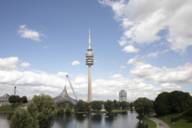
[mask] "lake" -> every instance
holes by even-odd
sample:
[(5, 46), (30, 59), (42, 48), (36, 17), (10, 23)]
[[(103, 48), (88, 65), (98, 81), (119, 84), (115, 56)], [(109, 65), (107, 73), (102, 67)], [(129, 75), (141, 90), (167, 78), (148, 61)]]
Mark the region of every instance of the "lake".
[[(133, 112), (126, 112), (128, 113), (116, 114), (112, 116), (106, 116), (105, 114), (86, 116), (82, 116), (78, 115), (74, 116), (70, 116), (62, 118), (55, 119), (54, 123), (53, 124), (52, 128), (136, 128), (136, 126), (138, 121), (136, 117), (137, 117), (137, 113)], [(9, 128), (9, 123), (5, 117), (4, 116), (0, 116), (0, 128)]]

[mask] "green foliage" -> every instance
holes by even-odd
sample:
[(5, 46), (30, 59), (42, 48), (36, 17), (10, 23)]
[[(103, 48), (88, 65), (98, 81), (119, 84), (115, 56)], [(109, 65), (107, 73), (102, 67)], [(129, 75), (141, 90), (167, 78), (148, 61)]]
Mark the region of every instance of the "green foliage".
[(183, 112), (188, 109), (192, 107), (192, 98), (189, 93), (187, 93), (180, 91), (174, 91), (170, 93), (166, 92), (164, 92), (158, 95), (156, 99), (155, 100), (154, 104), (154, 108), (156, 112), (159, 116), (165, 115), (173, 113), (178, 113)]
[(89, 104), (88, 103), (81, 100), (79, 100), (76, 105), (75, 107), (75, 111), (78, 112), (88, 112), (89, 110)]
[(42, 95), (40, 96), (34, 96), (31, 102), (28, 107), (28, 109), (33, 118), (38, 120), (39, 126), (39, 128), (49, 128), (51, 125), (52, 120), (53, 120), (55, 108), (54, 103), (51, 97), (46, 95)]
[(119, 103), (122, 110), (127, 110), (128, 109), (129, 103), (125, 101), (123, 101)]
[(28, 101), (26, 96), (21, 97), (16, 95), (11, 95), (9, 98), (9, 102), (13, 104), (15, 104), (18, 103), (16, 104), (23, 103), (27, 103)]
[(98, 112), (99, 111), (103, 108), (102, 107), (103, 102), (101, 101), (95, 101), (91, 102), (91, 108), (96, 111)]
[(130, 111), (133, 111), (134, 103), (131, 102), (129, 106), (130, 107)]
[(20, 97), (18, 96), (13, 95), (9, 97), (9, 102), (13, 104), (18, 103), (20, 103)]
[(105, 109), (108, 113), (111, 113), (114, 107), (114, 103), (112, 101), (108, 100), (104, 103)]
[(121, 105), (119, 101), (115, 100), (114, 99), (113, 104), (114, 109), (120, 109), (121, 107)]
[(144, 120), (144, 125), (145, 123), (148, 127), (149, 128), (156, 128), (157, 127), (155, 122), (151, 120), (147, 117), (145, 117)]
[(181, 115), (179, 114), (180, 115), (176, 114), (170, 114), (172, 115), (168, 115), (161, 117), (161, 121), (162, 120), (168, 124), (170, 128), (192, 128), (192, 123), (187, 121), (188, 120), (186, 120), (182, 118), (178, 120), (177, 120), (174, 122), (172, 122), (172, 119)]
[(58, 107), (57, 107), (55, 111), (55, 115), (58, 116), (63, 116), (64, 114), (64, 108)]
[(65, 114), (66, 116), (70, 116), (72, 113), (72, 109), (69, 107), (68, 106), (65, 110)]
[(137, 112), (138, 113), (144, 115), (149, 115), (151, 111), (152, 113), (154, 111), (153, 108), (153, 101), (150, 100), (146, 98), (138, 98), (134, 103), (135, 109)]
[(11, 118), (10, 128), (38, 128), (38, 125), (36, 121), (35, 121), (27, 110), (19, 109), (17, 110), (16, 111)]
[(186, 119), (187, 121), (192, 122), (192, 108), (188, 110), (183, 113), (182, 114), (182, 118)]
[(170, 103), (171, 98), (170, 93), (166, 92), (162, 92), (164, 93), (159, 94), (155, 100), (154, 103), (154, 108), (157, 114), (161, 116), (161, 115), (170, 114), (171, 112), (171, 101)]
[(3, 114), (8, 114), (13, 113), (15, 109), (10, 105), (2, 105), (4, 106), (0, 106), (0, 113)]
[(24, 96), (20, 98), (20, 102), (23, 103), (27, 103), (28, 101), (26, 96)]
[(183, 112), (188, 109), (192, 107), (192, 98), (189, 93), (187, 93), (180, 91), (174, 91), (170, 93), (171, 103), (172, 109), (172, 113), (178, 113)]
[(148, 128), (148, 125), (142, 122), (138, 122), (137, 127), (138, 128)]

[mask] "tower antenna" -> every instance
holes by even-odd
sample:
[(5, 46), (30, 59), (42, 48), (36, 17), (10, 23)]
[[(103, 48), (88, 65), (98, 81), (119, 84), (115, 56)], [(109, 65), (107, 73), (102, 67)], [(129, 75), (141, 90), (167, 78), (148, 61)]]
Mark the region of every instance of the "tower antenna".
[(89, 28), (89, 32), (88, 45), (88, 49), (91, 49), (91, 40), (92, 42), (91, 35), (91, 30)]
[(14, 88), (14, 96), (16, 96), (16, 85)]

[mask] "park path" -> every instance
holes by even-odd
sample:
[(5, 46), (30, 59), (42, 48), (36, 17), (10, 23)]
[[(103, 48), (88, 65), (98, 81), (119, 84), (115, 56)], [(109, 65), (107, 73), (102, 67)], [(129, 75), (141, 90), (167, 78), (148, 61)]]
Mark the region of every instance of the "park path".
[(170, 128), (166, 123), (161, 120), (157, 118), (153, 117), (154, 118), (149, 118), (156, 123), (157, 127), (158, 128)]

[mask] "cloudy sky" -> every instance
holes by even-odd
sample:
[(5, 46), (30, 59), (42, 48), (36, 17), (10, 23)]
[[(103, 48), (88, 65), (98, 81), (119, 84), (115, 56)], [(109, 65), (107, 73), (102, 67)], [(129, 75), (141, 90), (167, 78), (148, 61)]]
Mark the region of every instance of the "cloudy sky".
[(36, 94), (48, 94), (52, 96), (58, 96), (66, 84), (70, 94), (71, 91), (65, 79), (65, 75), (69, 74), (77, 96), (82, 99), (86, 99), (87, 93), (87, 68), (85, 65), (85, 53), (88, 43), (88, 30), (91, 29), (93, 45), (95, 57), (95, 63), (93, 69), (93, 99), (118, 99), (118, 93), (121, 89), (125, 89), (128, 94), (128, 100), (133, 100), (144, 96), (153, 99), (162, 91), (183, 90), (191, 93), (192, 89), (192, 28), (192, 1), (190, 0), (93, 0), (64, 0), (16, 0), (1, 0), (0, 5), (0, 96), (6, 93), (13, 94), (13, 87), (17, 85), (17, 93), (20, 95), (26, 95), (30, 97)]

